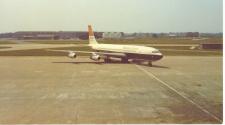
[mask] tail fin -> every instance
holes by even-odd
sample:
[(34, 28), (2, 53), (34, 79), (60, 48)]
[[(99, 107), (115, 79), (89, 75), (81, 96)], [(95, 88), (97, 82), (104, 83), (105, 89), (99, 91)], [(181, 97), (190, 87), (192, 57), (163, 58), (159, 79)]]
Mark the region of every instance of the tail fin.
[(92, 29), (92, 26), (90, 25), (88, 25), (88, 29), (89, 37), (89, 42), (90, 46), (92, 44), (98, 44), (95, 38), (94, 33)]

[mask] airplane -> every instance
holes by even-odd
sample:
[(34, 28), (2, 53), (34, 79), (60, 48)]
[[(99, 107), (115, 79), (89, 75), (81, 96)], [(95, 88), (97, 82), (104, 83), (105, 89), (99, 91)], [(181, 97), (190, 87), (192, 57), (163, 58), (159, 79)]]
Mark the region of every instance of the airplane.
[(152, 66), (152, 62), (157, 61), (163, 58), (163, 54), (157, 49), (152, 47), (141, 46), (133, 45), (124, 45), (106, 44), (101, 44), (97, 42), (91, 25), (88, 25), (89, 42), (88, 46), (90, 46), (94, 51), (95, 52), (83, 51), (79, 51), (61, 50), (50, 50), (53, 51), (69, 52), (68, 57), (72, 58), (76, 58), (77, 57), (77, 53), (86, 53), (91, 54), (89, 58), (95, 61), (98, 61), (103, 58), (105, 63), (109, 63), (113, 60), (110, 58), (120, 58), (122, 63), (128, 63), (131, 58), (134, 61), (139, 61), (137, 62), (143, 61), (147, 61), (149, 66)]

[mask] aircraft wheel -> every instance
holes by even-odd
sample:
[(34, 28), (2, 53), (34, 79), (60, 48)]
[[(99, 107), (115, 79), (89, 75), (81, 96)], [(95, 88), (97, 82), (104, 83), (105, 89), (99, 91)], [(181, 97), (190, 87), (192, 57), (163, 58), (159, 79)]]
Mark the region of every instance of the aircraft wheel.
[(149, 61), (148, 64), (151, 68), (153, 66), (151, 61)]
[(127, 58), (122, 58), (122, 63), (128, 63), (129, 62)]
[(105, 64), (106, 63), (110, 63), (111, 61), (111, 60), (107, 58), (108, 59), (104, 59)]

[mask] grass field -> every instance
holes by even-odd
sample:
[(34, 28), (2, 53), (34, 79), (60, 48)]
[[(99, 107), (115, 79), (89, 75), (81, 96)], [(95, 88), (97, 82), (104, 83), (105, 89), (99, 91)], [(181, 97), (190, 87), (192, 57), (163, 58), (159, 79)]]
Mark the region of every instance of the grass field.
[(98, 42), (103, 43), (109, 43), (118, 44), (116, 43), (121, 44), (192, 44), (209, 43), (221, 43), (224, 41), (220, 38), (210, 38), (206, 40), (196, 40), (198, 41), (190, 39), (185, 38), (187, 39), (175, 38), (143, 38), (141, 39), (134, 39), (126, 40), (128, 39), (119, 40), (111, 39), (101, 40)]
[[(191, 38), (141, 38), (137, 39), (99, 39), (98, 42), (100, 43), (117, 44), (193, 44), (210, 43), (223, 43), (223, 39), (221, 38), (210, 38), (202, 40), (194, 40)], [(34, 43), (51, 44), (88, 44), (88, 40), (76, 41), (78, 40), (29, 40), (31, 41), (26, 41), (29, 42)]]
[[(190, 50), (190, 46), (185, 46), (185, 44), (195, 44), (197, 45), (203, 43), (223, 43), (223, 39), (221, 38), (211, 38), (203, 40), (198, 40), (175, 38), (144, 38), (140, 39), (106, 39), (102, 40), (98, 39), (99, 43), (118, 44), (136, 44), (145, 45), (157, 48), (158, 49), (166, 56), (171, 56), (169, 55), (176, 56), (176, 55), (180, 56), (184, 55), (185, 56), (222, 56), (223, 54), (222, 50), (200, 50), (197, 48), (193, 49), (195, 50)], [(0, 56), (65, 56), (68, 54), (60, 52), (46, 51), (46, 49), (31, 49), (29, 50), (22, 50), (4, 51), (0, 52)], [(87, 40), (82, 41), (68, 40), (34, 40), (30, 41), (25, 41), (25, 42), (48, 44), (88, 44)], [(67, 47), (65, 48), (56, 48), (54, 49), (66, 50), (87, 51), (93, 51), (88, 47)], [(3, 44), (12, 44), (15, 42), (11, 41), (0, 41), (0, 45)], [(180, 46), (156, 46), (161, 44), (173, 44), (182, 45)], [(83, 56), (88, 54), (79, 54), (79, 55)], [(0, 49), (4, 49), (6, 47), (0, 47)], [(150, 44), (155, 44), (153, 45), (148, 45)]]
[(3, 44), (17, 44), (15, 42), (11, 41), (0, 40), (0, 45)]
[(3, 46), (5, 47), (0, 46), (0, 49), (12, 48), (10, 47)]
[[(218, 50), (207, 51), (201, 50), (182, 50), (182, 47), (178, 48), (177, 47), (173, 47), (169, 46), (168, 48), (164, 47), (158, 48), (163, 54), (165, 56), (201, 56), (222, 56), (223, 54), (223, 52)], [(67, 56), (67, 53), (63, 52), (47, 51), (47, 49), (32, 49), (28, 50), (22, 50), (4, 51), (0, 51), (0, 56)], [(92, 48), (86, 47), (63, 47), (59, 48), (54, 48), (54, 50), (66, 50), (83, 51), (94, 51), (90, 49)], [(90, 54), (80, 54), (79, 52), (78, 56), (87, 56)]]

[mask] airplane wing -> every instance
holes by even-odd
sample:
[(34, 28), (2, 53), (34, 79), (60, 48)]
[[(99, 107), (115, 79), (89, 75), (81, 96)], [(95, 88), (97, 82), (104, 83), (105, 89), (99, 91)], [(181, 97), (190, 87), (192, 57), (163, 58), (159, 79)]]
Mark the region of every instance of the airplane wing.
[(106, 56), (119, 57), (126, 57), (126, 54), (125, 53), (121, 53), (107, 52), (95, 52), (85, 51), (81, 51), (67, 50), (59, 50), (45, 49), (48, 51), (62, 52), (71, 53), (81, 53), (90, 54), (94, 54), (92, 53), (97, 54), (102, 56)]

